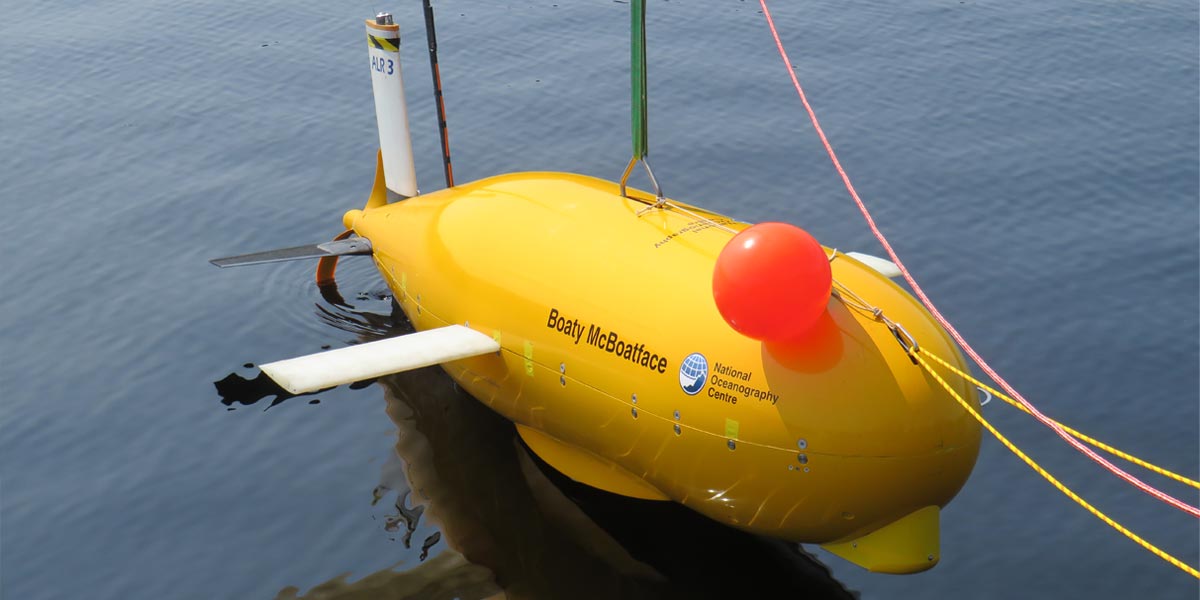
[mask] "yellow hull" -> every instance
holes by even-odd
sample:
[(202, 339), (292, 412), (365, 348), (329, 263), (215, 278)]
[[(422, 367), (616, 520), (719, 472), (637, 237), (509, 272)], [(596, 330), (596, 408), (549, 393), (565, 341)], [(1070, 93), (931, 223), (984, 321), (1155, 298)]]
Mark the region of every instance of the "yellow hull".
[[(347, 226), (371, 241), (378, 268), (418, 331), (460, 323), (497, 338), (501, 352), (446, 364), (446, 371), (476, 398), (515, 423), (532, 450), (574, 479), (630, 496), (673, 500), (732, 527), (801, 542), (820, 543), (870, 569), (893, 572), (921, 571), (937, 562), (937, 510), (953, 498), (974, 467), (980, 440), (979, 426), (913, 363), (886, 327), (835, 299), (803, 344), (782, 347), (749, 339), (728, 327), (714, 304), (711, 287), (714, 260), (733, 235), (705, 218), (737, 231), (749, 225), (688, 206), (703, 219), (618, 196), (617, 184), (567, 173), (528, 173), (499, 176), (346, 215)], [(921, 345), (963, 363), (956, 347), (916, 301), (891, 281), (851, 258), (832, 261), (833, 278), (901, 323)]]

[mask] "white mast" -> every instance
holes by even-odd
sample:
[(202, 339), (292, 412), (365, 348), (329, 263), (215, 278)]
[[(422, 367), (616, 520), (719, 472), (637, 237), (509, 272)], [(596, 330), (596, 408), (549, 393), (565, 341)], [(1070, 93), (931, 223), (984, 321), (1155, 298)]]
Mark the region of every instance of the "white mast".
[(410, 133), (402, 78), (399, 52), (400, 44), (400, 32), (390, 13), (379, 13), (374, 20), (366, 20), (366, 27), (375, 105), (385, 179), (389, 201), (411, 197), (418, 194)]

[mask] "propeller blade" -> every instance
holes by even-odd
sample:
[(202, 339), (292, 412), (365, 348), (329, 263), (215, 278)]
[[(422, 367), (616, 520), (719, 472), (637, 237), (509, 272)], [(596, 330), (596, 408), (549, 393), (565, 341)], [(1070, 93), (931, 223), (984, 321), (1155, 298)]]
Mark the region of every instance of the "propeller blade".
[[(320, 257), (315, 275), (317, 285), (322, 297), (332, 305), (353, 308), (345, 301), (338, 290), (335, 277), (338, 255)], [(333, 241), (341, 241), (351, 237), (355, 233), (351, 230), (347, 230), (336, 236)]]
[(318, 244), (279, 249), (209, 260), (214, 265), (221, 268), (305, 259), (330, 257), (348, 255), (366, 255), (372, 253), (372, 247), (368, 239), (355, 237)]

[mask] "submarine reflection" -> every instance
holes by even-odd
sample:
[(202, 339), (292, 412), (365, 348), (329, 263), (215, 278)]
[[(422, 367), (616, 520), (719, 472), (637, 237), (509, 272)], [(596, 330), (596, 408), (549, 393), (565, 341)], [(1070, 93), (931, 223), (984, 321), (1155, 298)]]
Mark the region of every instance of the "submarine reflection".
[[(794, 543), (757, 536), (720, 525), (676, 503), (637, 500), (603, 492), (564, 477), (523, 446), (512, 424), (458, 388), (438, 367), (431, 367), (376, 379), (384, 391), (387, 414), (399, 430), (394, 454), (384, 466), (370, 503), (395, 502), (396, 511), (384, 527), (401, 535), (406, 546), (420, 544), (421, 558), (415, 567), (410, 560), (349, 583), (339, 576), (302, 593), (292, 586), (279, 591), (278, 599), (453, 598), (744, 598), (748, 597), (855, 598), (824, 566)], [(318, 306), (326, 319), (367, 339), (412, 332), (410, 324), (394, 309), (391, 315), (352, 313), (335, 304), (334, 312)], [(292, 397), (263, 376), (251, 381), (233, 374), (216, 384), (225, 404), (252, 404), (273, 394), (272, 406)], [(419, 542), (411, 538), (418, 525), (436, 532)]]

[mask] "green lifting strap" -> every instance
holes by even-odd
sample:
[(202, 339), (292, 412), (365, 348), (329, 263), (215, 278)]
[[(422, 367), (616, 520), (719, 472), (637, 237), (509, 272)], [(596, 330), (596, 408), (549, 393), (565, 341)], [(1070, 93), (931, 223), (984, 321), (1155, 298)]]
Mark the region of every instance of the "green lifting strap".
[(633, 154), (635, 158), (645, 158), (648, 152), (647, 95), (645, 17), (645, 0), (631, 0), (631, 115)]

